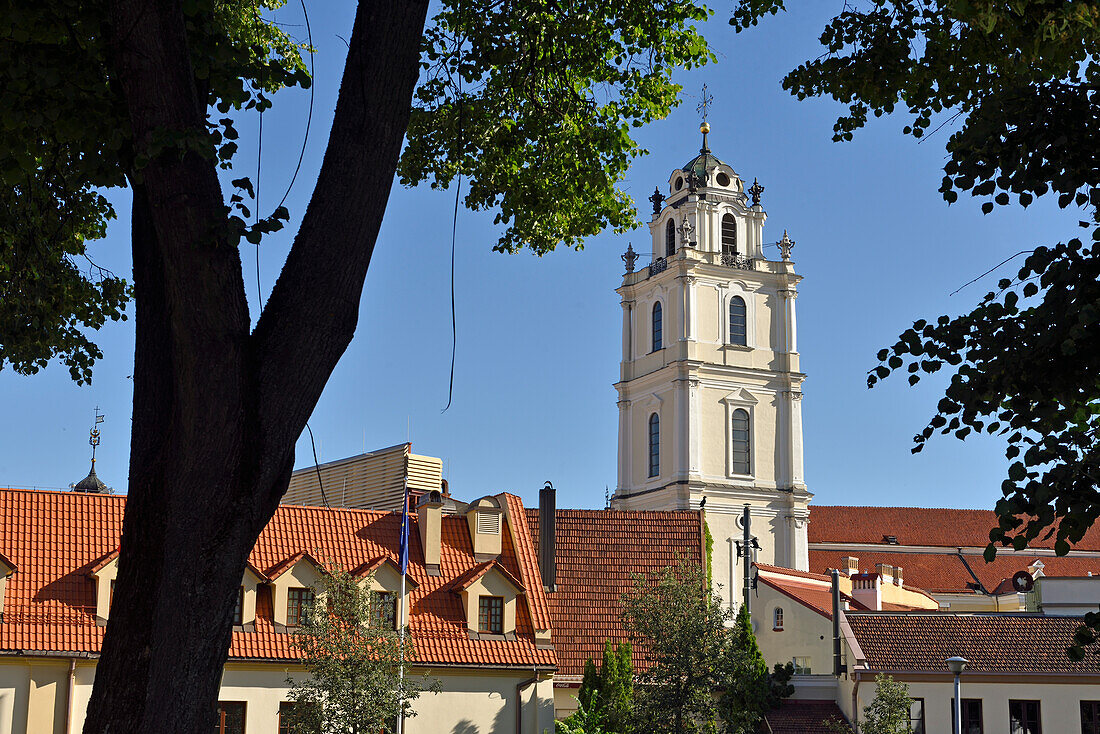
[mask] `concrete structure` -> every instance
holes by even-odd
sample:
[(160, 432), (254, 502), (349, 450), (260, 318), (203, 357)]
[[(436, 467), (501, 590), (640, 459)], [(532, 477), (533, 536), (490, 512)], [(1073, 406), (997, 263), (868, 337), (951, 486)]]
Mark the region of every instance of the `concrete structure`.
[[(742, 581), (735, 548), (742, 535), (740, 520), (744, 505), (750, 505), (753, 532), (760, 542), (760, 561), (804, 570), (808, 568), (807, 530), (809, 493), (804, 482), (801, 409), (803, 375), (797, 348), (795, 302), (799, 280), (789, 255), (794, 243), (786, 236), (777, 244), (765, 244), (763, 229), (767, 217), (760, 203), (761, 186), (746, 188), (743, 178), (709, 151), (705, 124), (701, 154), (670, 174), (667, 198), (655, 191), (651, 223), (652, 264), (635, 271), (633, 252), (626, 254), (627, 271), (619, 288), (623, 313), (621, 375), (617, 388), (620, 419), (618, 481), (612, 505), (625, 510), (678, 510), (699, 508), (706, 497), (707, 522), (714, 540), (713, 574), (731, 608), (736, 605)], [(777, 247), (771, 260), (765, 247)]]

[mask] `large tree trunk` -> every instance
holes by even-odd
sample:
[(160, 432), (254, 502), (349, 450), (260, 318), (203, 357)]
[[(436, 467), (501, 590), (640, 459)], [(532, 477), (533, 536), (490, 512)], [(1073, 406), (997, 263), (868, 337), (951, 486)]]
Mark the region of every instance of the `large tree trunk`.
[[(427, 3), (362, 1), (358, 10), (329, 144), (315, 191), (289, 258), (255, 331), (251, 335), (238, 249), (225, 242), (223, 201), (214, 163), (198, 154), (165, 154), (134, 173), (133, 248), (136, 313), (135, 390), (129, 488), (115, 596), (84, 729), (86, 734), (211, 731), (218, 688), (231, 637), (231, 617), (247, 556), (286, 488), (293, 462), (293, 446), (356, 326), (361, 291), (388, 196), (407, 121)], [(139, 152), (160, 131), (203, 132), (206, 101), (195, 90), (179, 3), (115, 0), (111, 19), (115, 48), (112, 71), (125, 95)]]

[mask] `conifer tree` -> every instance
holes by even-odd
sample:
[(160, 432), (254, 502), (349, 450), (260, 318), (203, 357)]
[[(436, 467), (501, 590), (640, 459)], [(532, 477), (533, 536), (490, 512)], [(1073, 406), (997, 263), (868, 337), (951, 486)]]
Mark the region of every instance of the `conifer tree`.
[(768, 710), (780, 704), (782, 699), (794, 692), (788, 682), (793, 672), (793, 665), (776, 665), (775, 672), (770, 674), (765, 659), (758, 645), (746, 607), (741, 606), (729, 639), (723, 670), (725, 687), (720, 704), (720, 711), (726, 734), (753, 734)]
[(608, 639), (605, 644), (603, 663), (601, 671), (601, 695), (604, 713), (606, 731), (618, 734), (628, 734), (632, 729), (630, 719), (633, 700), (633, 676), (632, 649), (630, 643), (625, 641), (616, 646)]
[(591, 713), (601, 708), (601, 702), (600, 689), (601, 677), (593, 660), (589, 658), (585, 664), (581, 685), (577, 697), (581, 706), (587, 711)]

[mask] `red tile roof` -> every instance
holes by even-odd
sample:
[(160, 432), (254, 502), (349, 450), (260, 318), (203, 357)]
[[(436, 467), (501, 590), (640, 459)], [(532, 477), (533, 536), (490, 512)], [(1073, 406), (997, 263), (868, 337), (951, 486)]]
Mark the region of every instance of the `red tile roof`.
[[(553, 637), (561, 676), (581, 676), (586, 659), (600, 660), (606, 639), (616, 643), (629, 638), (619, 617), (622, 595), (633, 589), (633, 574), (648, 575), (677, 564), (681, 557), (692, 563), (702, 565), (702, 530), (700, 513), (693, 511), (556, 510), (556, 545), (557, 591), (546, 595), (553, 625)], [(537, 549), (539, 524), (538, 509), (527, 508), (527, 518)], [(645, 649), (634, 649), (635, 670), (645, 670)]]
[[(869, 570), (881, 563), (902, 568), (904, 584), (908, 587), (917, 587), (933, 593), (964, 593), (977, 591), (976, 585), (979, 581), (987, 591), (992, 592), (1019, 570), (1025, 570), (1038, 556), (1023, 553), (1015, 554), (1003, 551), (988, 565), (980, 555), (966, 555), (964, 564), (956, 552), (931, 553), (843, 551), (811, 549), (809, 553), (811, 571), (824, 572), (832, 568), (845, 568), (842, 559), (846, 556), (857, 556), (860, 569)], [(1100, 575), (1100, 558), (1064, 557), (1041, 556), (1045, 574), (1049, 576), (1085, 577), (1090, 570), (1095, 575)]]
[[(884, 543), (884, 536), (895, 536), (901, 545), (920, 545), (952, 548), (963, 547), (985, 547), (989, 542), (989, 530), (997, 526), (996, 516), (992, 510), (978, 510), (895, 507), (824, 506), (813, 505), (810, 509), (810, 520), (808, 529), (809, 543)], [(1078, 550), (1100, 550), (1100, 524), (1095, 524), (1085, 535), (1081, 542), (1073, 546)], [(1040, 539), (1031, 542), (1033, 548), (1054, 548), (1054, 539)]]
[[(104, 629), (95, 624), (95, 585), (87, 573), (119, 546), (125, 497), (77, 493), (0, 489), (0, 552), (20, 568), (8, 582), (0, 632), (0, 650), (98, 653)], [(442, 527), (441, 576), (427, 575), (418, 536), (414, 531), (409, 573), (417, 585), (410, 593), (410, 632), (416, 649), (416, 662), (427, 665), (554, 666), (554, 650), (536, 649), (530, 607), (546, 606), (541, 584), (531, 585), (517, 611), (516, 640), (470, 640), (460, 599), (448, 589), (453, 580), (477, 565), (464, 516), (443, 516)], [(398, 514), (345, 509), (281, 506), (260, 536), (248, 560), (256, 569), (281, 568), (287, 560), (305, 553), (351, 570), (383, 556), (396, 561), (400, 520)], [(271, 598), (265, 586), (257, 597), (257, 618), (254, 631), (234, 631), (229, 654), (231, 658), (290, 659), (298, 657), (288, 634), (276, 630), (271, 620)], [(521, 579), (537, 578), (538, 570), (530, 561), (536, 557), (528, 535), (504, 533), (501, 562), (511, 575)], [(523, 515), (518, 499), (507, 498), (519, 507), (519, 518)]]
[[(800, 603), (827, 618), (832, 620), (832, 594), (830, 586), (822, 586), (806, 580), (767, 575), (758, 575), (758, 581)], [(847, 601), (851, 609), (867, 609), (848, 594), (841, 593), (842, 600)]]
[(495, 570), (511, 584), (517, 592), (523, 593), (526, 587), (517, 579), (497, 560), (493, 559), (482, 563), (468, 570), (452, 582), (452, 591), (459, 591), (464, 590), (491, 570)]
[(947, 672), (945, 659), (957, 655), (968, 659), (968, 672), (1044, 673), (1100, 673), (1100, 656), (1088, 655), (1080, 662), (1071, 661), (1065, 652), (1081, 619), (1030, 614), (992, 614), (902, 613), (850, 612), (847, 619), (871, 670)]
[(847, 723), (842, 712), (835, 702), (830, 700), (799, 700), (789, 699), (782, 702), (781, 706), (768, 712), (765, 716), (770, 731), (774, 734), (831, 734), (832, 730), (826, 727), (824, 721), (834, 719), (845, 724)]

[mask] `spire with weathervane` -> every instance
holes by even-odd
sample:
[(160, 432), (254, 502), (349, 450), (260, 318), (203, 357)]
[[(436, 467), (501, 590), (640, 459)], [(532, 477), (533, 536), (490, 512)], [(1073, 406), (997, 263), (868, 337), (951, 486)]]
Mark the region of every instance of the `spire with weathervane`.
[(96, 449), (100, 442), (100, 432), (97, 426), (104, 421), (105, 415), (100, 414), (98, 405), (95, 409), (95, 417), (93, 427), (90, 432), (89, 444), (92, 448), (91, 467), (89, 474), (83, 479), (71, 486), (72, 490), (76, 492), (103, 494), (112, 494), (111, 488), (98, 478), (95, 468), (96, 459), (95, 455)]

